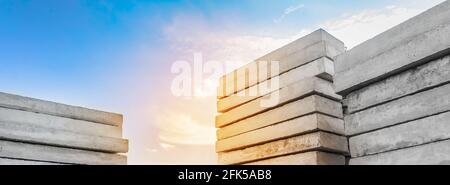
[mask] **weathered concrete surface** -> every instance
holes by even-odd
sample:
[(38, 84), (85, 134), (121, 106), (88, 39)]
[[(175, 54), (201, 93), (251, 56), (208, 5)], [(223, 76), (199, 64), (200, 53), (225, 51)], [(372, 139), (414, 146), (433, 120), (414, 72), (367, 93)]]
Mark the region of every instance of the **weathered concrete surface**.
[(450, 165), (450, 140), (433, 143), (404, 149), (363, 157), (350, 159), (349, 165)]
[(122, 129), (121, 127), (95, 123), (86, 121), (54, 116), (12, 109), (9, 109), (0, 107), (0, 122), (21, 123), (25, 123), (31, 126), (53, 129), (63, 131), (68, 131), (81, 134), (87, 135), (107, 137), (118, 138), (122, 138)]
[(412, 95), (375, 107), (349, 115), (345, 116), (345, 127), (347, 135), (353, 135), (365, 132), (408, 121), (439, 113), (450, 110), (450, 83), (427, 91), (425, 91)]
[(254, 162), (246, 164), (247, 165), (345, 165), (345, 158), (343, 155), (339, 155), (330, 153), (314, 151), (315, 152), (309, 152), (296, 154), (273, 158)]
[(38, 161), (22, 160), (12, 159), (4, 158), (0, 158), (0, 165), (63, 165), (58, 163), (42, 162)]
[(356, 91), (352, 92), (346, 96), (344, 103), (347, 107), (347, 113), (353, 113), (363, 109), (372, 106), (415, 93), (421, 90), (433, 87), (450, 81), (450, 56), (446, 56), (446, 57), (436, 60), (386, 79), (375, 83)]
[[(450, 16), (448, 19), (448, 24), (443, 24), (403, 42), (395, 47), (356, 65), (351, 68), (344, 71), (336, 72), (334, 77), (337, 94), (345, 95), (352, 91), (402, 71), (411, 67), (416, 66), (443, 56), (450, 53)], [(338, 56), (336, 66), (340, 63), (346, 62)]]
[(450, 139), (450, 112), (446, 112), (441, 114), (417, 120), (376, 131), (365, 134), (349, 138), (351, 157), (357, 157), (389, 151), (423, 144), (441, 140)]
[[(307, 79), (311, 77), (320, 77), (324, 79), (332, 80), (332, 75), (334, 74), (333, 65), (332, 61), (327, 58), (320, 58), (310, 63), (292, 70), (280, 75), (279, 80), (279, 88), (281, 89), (299, 81), (300, 80)], [(273, 91), (279, 90), (274, 88), (262, 88), (259, 86), (267, 84), (258, 84), (251, 87), (242, 92), (227, 97), (219, 100), (217, 106), (218, 112), (225, 112), (233, 108), (265, 95), (267, 95)], [(333, 97), (341, 97), (334, 93), (334, 86), (333, 89)], [(256, 94), (251, 94), (252, 92), (256, 92)]]
[(11, 158), (18, 159), (33, 160), (47, 162), (65, 163), (72, 164), (79, 164), (102, 165), (125, 165), (127, 162), (126, 156), (115, 154), (97, 152), (81, 150), (65, 148), (49, 146), (32, 144), (27, 144), (18, 142), (4, 141), (0, 141), (0, 158)]
[[(345, 51), (345, 47), (343, 43), (332, 36), (323, 30), (319, 30), (309, 35), (304, 37), (273, 52), (256, 60), (255, 61), (258, 66), (263, 69), (267, 69), (267, 66), (259, 65), (262, 61), (272, 62), (270, 61), (280, 61), (280, 74), (294, 68), (315, 60), (322, 57), (326, 57), (333, 58)], [(230, 95), (234, 92), (237, 92), (273, 77), (275, 74), (271, 74), (269, 69), (268, 71), (267, 78), (254, 79), (248, 77), (248, 73), (239, 73), (236, 71), (244, 71), (250, 69), (255, 63), (251, 63), (242, 67), (237, 70), (222, 77), (220, 80), (219, 90), (224, 90), (228, 87), (232, 87), (237, 86), (236, 79), (246, 79), (246, 83), (240, 84), (235, 91), (226, 91), (228, 92), (218, 91), (218, 98), (220, 99)]]
[(364, 42), (339, 56), (339, 60), (336, 63), (336, 71), (339, 72), (344, 71), (368, 59), (390, 50), (395, 47), (414, 37), (430, 30), (438, 26), (449, 22), (450, 12), (450, 3), (447, 1), (410, 19), (384, 32), (365, 42)]
[(344, 136), (339, 136), (322, 132), (317, 132), (310, 134), (289, 138), (247, 148), (241, 150), (237, 150), (229, 152), (224, 152), (218, 153), (219, 159), (219, 163), (224, 164), (236, 164), (255, 161), (279, 156), (314, 150), (329, 151), (346, 154), (348, 151), (348, 147), (347, 140)]
[[(334, 89), (332, 83), (321, 79), (315, 78), (308, 78), (283, 88), (278, 91), (272, 93), (249, 102), (233, 109), (216, 117), (216, 123), (221, 126), (227, 125), (252, 116), (265, 111), (272, 109), (277, 106), (282, 105), (301, 98), (314, 94), (320, 94), (334, 100), (338, 101), (342, 100), (340, 96), (334, 93)], [(262, 102), (274, 97), (278, 97), (278, 103), (272, 107), (263, 106)]]
[(40, 144), (81, 149), (114, 153), (124, 153), (128, 152), (128, 140), (123, 139), (115, 138), (92, 136), (74, 133), (72, 132), (40, 127), (33, 125), (21, 123), (0, 122), (0, 139), (5, 140), (10, 140), (23, 142), (28, 143)]
[(245, 133), (229, 138), (217, 141), (216, 144), (216, 151), (218, 152), (231, 151), (229, 150), (239, 149), (259, 144), (297, 135), (308, 133), (321, 130), (340, 134), (344, 134), (344, 124), (343, 120), (327, 116), (320, 114), (313, 114), (305, 116), (281, 123), (273, 125), (256, 130)]
[[(314, 113), (321, 113), (335, 117), (342, 118), (343, 116), (341, 103), (317, 95), (313, 95), (299, 100), (265, 112), (245, 119), (224, 127), (218, 130), (217, 131), (217, 136), (219, 139), (223, 139), (260, 128), (278, 123), (295, 118)], [(221, 125), (216, 125), (218, 128), (223, 126)]]
[(79, 107), (61, 104), (48, 101), (31, 98), (9, 94), (4, 93), (0, 93), (0, 107), (15, 109), (45, 114), (63, 117), (94, 122), (106, 124), (116, 126), (121, 126), (123, 122), (123, 116), (119, 114), (111, 113), (95, 110)]

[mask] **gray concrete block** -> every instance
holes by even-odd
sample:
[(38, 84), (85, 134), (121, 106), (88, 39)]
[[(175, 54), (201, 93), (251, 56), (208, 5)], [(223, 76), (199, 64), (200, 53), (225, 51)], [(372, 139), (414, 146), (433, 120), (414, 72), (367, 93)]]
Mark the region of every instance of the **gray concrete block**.
[[(333, 65), (332, 61), (327, 58), (321, 58), (312, 62), (300, 67), (291, 70), (279, 76), (279, 84), (278, 88), (281, 89), (299, 81), (305, 79), (312, 77), (319, 77), (323, 79), (327, 79), (331, 81), (334, 74)], [(233, 108), (258, 98), (269, 94), (279, 89), (275, 88), (263, 88), (259, 86), (267, 84), (258, 84), (246, 89), (238, 94), (235, 94), (222, 99), (219, 99), (217, 104), (218, 112), (224, 112), (228, 111)], [(334, 86), (333, 88), (333, 93), (331, 93), (332, 97), (341, 98), (334, 93)]]
[(0, 165), (63, 165), (59, 163), (42, 162), (38, 161), (24, 160), (12, 159), (4, 158), (0, 158)]
[(344, 119), (345, 123), (346, 134), (351, 136), (352, 135), (358, 134), (381, 128), (405, 122), (450, 110), (450, 83), (427, 91), (425, 91), (383, 104), (379, 106), (364, 110), (350, 115), (346, 115)]
[(344, 130), (344, 124), (343, 120), (327, 116), (320, 114), (312, 114), (284, 122), (259, 129), (248, 132), (232, 137), (217, 141), (216, 144), (216, 151), (221, 152), (239, 149), (264, 143), (284, 138), (302, 134), (309, 133), (321, 130), (339, 134), (343, 136)]
[(112, 113), (95, 110), (79, 107), (68, 105), (42, 100), (9, 94), (4, 93), (0, 93), (0, 107), (8, 108), (27, 111), (57, 116), (100, 123), (117, 126), (121, 126), (123, 122), (123, 116), (119, 114)]
[(0, 106), (0, 122), (21, 123), (28, 124), (32, 126), (53, 129), (63, 131), (68, 131), (81, 134), (87, 135), (107, 137), (118, 138), (122, 138), (122, 129), (121, 127), (95, 123), (86, 121), (54, 116), (45, 114), (42, 114), (24, 111), (12, 109), (2, 108)]
[(450, 141), (448, 140), (418, 146), (384, 153), (362, 157), (350, 159), (349, 165), (450, 165)]
[(424, 89), (431, 88), (450, 81), (450, 56), (446, 56), (446, 57), (436, 60), (401, 73), (381, 81), (375, 83), (353, 92), (347, 95), (344, 103), (347, 107), (347, 112), (352, 113), (379, 104), (395, 99), (418, 92)]
[(128, 162), (126, 156), (115, 154), (98, 152), (81, 150), (66, 148), (50, 146), (31, 144), (22, 143), (18, 142), (6, 141), (0, 141), (0, 158), (9, 158), (38, 161), (58, 163), (78, 164), (101, 165), (124, 165)]
[(339, 155), (330, 153), (314, 151), (313, 152), (309, 152), (296, 154), (273, 158), (254, 162), (245, 164), (246, 165), (345, 165), (345, 158), (343, 155)]
[(420, 145), (441, 140), (450, 139), (450, 124), (448, 124), (450, 119), (450, 112), (444, 113), (417, 120), (394, 126), (368, 133), (349, 138), (350, 149), (352, 157), (358, 157), (367, 155), (380, 153), (413, 146)]
[[(404, 42), (389, 50), (365, 61), (358, 64), (347, 70), (335, 73), (334, 79), (337, 93), (343, 95), (377, 81), (398, 73), (415, 66), (420, 65), (450, 53), (450, 18), (448, 18), (449, 23), (437, 27), (414, 37), (409, 40), (405, 40)], [(337, 61), (346, 62), (341, 59), (338, 57)]]
[(222, 152), (218, 153), (219, 163), (224, 164), (235, 164), (246, 163), (280, 156), (315, 150), (328, 151), (345, 154), (348, 152), (348, 148), (347, 139), (343, 136), (339, 136), (322, 132), (317, 132), (309, 134), (275, 141), (256, 146), (246, 148), (241, 150), (237, 150), (229, 152)]
[[(272, 109), (277, 106), (283, 105), (292, 101), (314, 94), (320, 94), (334, 100), (338, 101), (342, 100), (340, 96), (334, 93), (334, 89), (332, 83), (318, 78), (307, 78), (292, 84), (272, 93), (256, 99), (233, 109), (220, 115), (216, 116), (216, 123), (221, 126), (228, 125), (238, 121), (252, 116), (265, 111)], [(268, 100), (272, 98), (276, 99), (278, 103), (271, 107), (264, 105), (263, 102)]]
[[(267, 80), (274, 76), (277, 76), (278, 74), (271, 73), (270, 68), (270, 62), (275, 61), (279, 61), (279, 74), (285, 73), (286, 72), (292, 69), (308, 63), (317, 59), (323, 57), (333, 58), (338, 55), (345, 51), (343, 44), (335, 45), (333, 41), (325, 40), (318, 40), (302, 48), (298, 48), (296, 51), (284, 56), (271, 56), (263, 57), (255, 61), (256, 63), (251, 63), (246, 65), (231, 73), (226, 75), (219, 80), (222, 82), (218, 90), (223, 90), (222, 92), (218, 91), (218, 98), (221, 99), (232, 94), (243, 90), (256, 84)], [(264, 78), (250, 78), (248, 72), (252, 65), (257, 67), (258, 74), (263, 71), (267, 71), (267, 74), (261, 76), (267, 76)], [(237, 83), (238, 79), (243, 80), (247, 83), (239, 84)], [(234, 91), (225, 91), (228, 88), (234, 88)], [(268, 62), (267, 65), (263, 65), (262, 61)], [(333, 36), (327, 34), (331, 37)]]
[(28, 143), (40, 144), (81, 149), (96, 151), (115, 153), (124, 153), (128, 152), (128, 140), (116, 138), (93, 136), (86, 135), (65, 131), (40, 127), (33, 125), (21, 123), (0, 122), (0, 140), (10, 140), (23, 142)]
[[(338, 118), (342, 118), (343, 116), (341, 103), (316, 95), (310, 96), (271, 110), (265, 112), (245, 119), (232, 124), (221, 128), (222, 129), (217, 130), (217, 136), (219, 139), (223, 139), (237, 135), (260, 128), (268, 126), (288, 120), (310, 114), (315, 113), (320, 113), (332, 116)], [(221, 125), (216, 125), (217, 127), (221, 127)]]

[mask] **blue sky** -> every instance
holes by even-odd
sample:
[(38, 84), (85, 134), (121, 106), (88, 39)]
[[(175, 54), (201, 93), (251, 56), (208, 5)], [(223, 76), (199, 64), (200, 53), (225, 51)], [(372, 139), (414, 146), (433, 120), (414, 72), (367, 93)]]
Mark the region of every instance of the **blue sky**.
[[(393, 0), (362, 1), (354, 0), (324, 0), (320, 1), (304, 0), (192, 0), (154, 1), (122, 0), (0, 0), (0, 91), (12, 93), (122, 113), (125, 115), (125, 136), (130, 139), (130, 162), (134, 164), (197, 163), (213, 163), (215, 159), (213, 147), (214, 133), (203, 134), (198, 132), (214, 132), (215, 97), (190, 100), (181, 99), (171, 96), (169, 88), (173, 76), (170, 72), (170, 67), (175, 60), (184, 59), (189, 60), (192, 52), (202, 52), (205, 58), (218, 60), (239, 59), (244, 63), (285, 44), (320, 27), (324, 28), (342, 40), (351, 47), (437, 4), (443, 0), (419, 1)], [(198, 159), (198, 152), (209, 156)], [(185, 156), (176, 156), (181, 151), (186, 152)], [(167, 121), (162, 115), (175, 118)], [(191, 143), (178, 142), (192, 139)]]

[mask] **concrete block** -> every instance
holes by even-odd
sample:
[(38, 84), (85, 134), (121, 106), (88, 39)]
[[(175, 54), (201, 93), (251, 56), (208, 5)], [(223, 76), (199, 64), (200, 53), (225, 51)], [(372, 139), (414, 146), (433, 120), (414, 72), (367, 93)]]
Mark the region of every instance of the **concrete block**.
[(128, 140), (116, 138), (102, 137), (79, 134), (71, 132), (39, 127), (33, 125), (20, 123), (0, 122), (0, 140), (10, 140), (23, 142), (28, 143), (40, 144), (81, 149), (96, 151), (115, 153), (124, 153), (128, 152)]
[(4, 93), (0, 93), (0, 107), (20, 110), (51, 115), (56, 116), (88, 121), (105, 124), (116, 126), (121, 126), (123, 122), (123, 116), (119, 114), (111, 113), (95, 110), (79, 107), (61, 104), (48, 101), (31, 98), (9, 94)]
[(78, 164), (101, 165), (125, 165), (127, 162), (126, 156), (121, 155), (117, 154), (105, 153), (65, 148), (50, 146), (31, 144), (22, 143), (18, 142), (6, 141), (0, 141), (0, 158), (9, 158), (38, 161), (47, 162), (59, 163)]
[(315, 113), (320, 113), (334, 117), (338, 118), (342, 118), (343, 116), (341, 103), (317, 95), (313, 95), (296, 101), (251, 117), (245, 119), (224, 127), (220, 125), (215, 125), (218, 127), (223, 127), (217, 131), (217, 136), (219, 139), (223, 139), (268, 126), (288, 120), (310, 114)]
[(430, 9), (384, 32), (365, 42), (364, 42), (339, 56), (339, 60), (336, 61), (336, 71), (339, 72), (347, 70), (373, 57), (390, 50), (415, 37), (435, 28), (437, 26), (449, 23), (450, 11), (450, 2), (447, 1)]
[(247, 148), (241, 150), (237, 150), (229, 152), (222, 152), (218, 153), (219, 159), (219, 163), (224, 164), (237, 164), (250, 162), (291, 154), (315, 150), (327, 151), (346, 154), (348, 151), (348, 146), (346, 137), (322, 132), (318, 132), (309, 134), (298, 136), (281, 140), (275, 141), (260, 145)]
[(273, 158), (254, 162), (246, 164), (247, 165), (345, 165), (345, 158), (343, 155), (339, 155), (330, 153), (314, 151), (313, 152), (309, 152), (296, 154)]
[[(436, 59), (446, 55), (450, 53), (450, 18), (448, 18), (449, 24), (438, 26), (433, 29), (416, 36), (389, 50), (365, 61), (360, 63), (345, 71), (337, 72), (334, 77), (337, 94), (345, 95), (352, 91), (353, 91), (403, 71), (412, 67), (414, 67)], [(345, 62), (338, 57), (336, 61)]]
[(38, 161), (22, 160), (12, 159), (4, 158), (0, 158), (0, 165), (63, 165), (59, 163), (42, 162)]
[(73, 119), (49, 115), (30, 112), (12, 109), (2, 108), (0, 106), (0, 122), (23, 123), (28, 124), (32, 126), (53, 129), (63, 131), (68, 131), (81, 134), (88, 135), (106, 137), (118, 138), (122, 138), (122, 128), (120, 127), (108, 125)]
[[(314, 94), (320, 94), (334, 100), (338, 101), (342, 100), (340, 96), (334, 93), (334, 89), (332, 83), (321, 79), (315, 78), (307, 78), (291, 85), (285, 87), (277, 91), (254, 100), (244, 104), (220, 115), (216, 116), (216, 123), (221, 126), (228, 125), (243, 119), (274, 108), (274, 107), (282, 105)], [(278, 100), (278, 103), (272, 107), (265, 106), (263, 102), (268, 100), (272, 98), (274, 100)]]
[(436, 60), (401, 73), (381, 81), (375, 83), (353, 92), (347, 95), (344, 103), (347, 107), (347, 113), (353, 113), (363, 109), (408, 95), (449, 82), (450, 80), (450, 56), (446, 56), (446, 57)]
[(345, 116), (345, 124), (346, 134), (351, 136), (352, 135), (358, 134), (385, 127), (417, 119), (450, 110), (450, 83), (427, 91), (425, 91), (383, 104), (379, 106), (368, 109), (349, 115)]
[(379, 154), (356, 158), (351, 158), (349, 164), (352, 165), (450, 165), (450, 143), (449, 139), (444, 141), (441, 141), (424, 145), (398, 150), (393, 151)]
[(344, 131), (344, 124), (343, 120), (327, 116), (320, 114), (312, 114), (284, 122), (248, 132), (232, 137), (217, 141), (216, 144), (216, 151), (221, 152), (239, 149), (259, 144), (293, 136), (322, 130), (343, 135)]
[(385, 152), (414, 146), (446, 139), (450, 139), (450, 112), (444, 113), (409, 122), (399, 125), (356, 136), (349, 139), (351, 155), (353, 157), (357, 157)]
[[(285, 56), (267, 57), (263, 57), (255, 61), (257, 63), (250, 63), (231, 73), (226, 75), (219, 80), (225, 83), (220, 83), (220, 85), (226, 85), (226, 87), (219, 87), (218, 90), (225, 90), (228, 88), (234, 88), (234, 91), (218, 92), (218, 98), (221, 99), (234, 93), (241, 91), (258, 83), (265, 81), (270, 78), (286, 72), (295, 68), (306, 64), (317, 59), (324, 57), (333, 58), (338, 55), (345, 51), (343, 44), (338, 46), (327, 40), (319, 40), (307, 46)], [(258, 74), (266, 78), (250, 78), (248, 72), (242, 72), (252, 69), (252, 65), (257, 67)], [(279, 74), (272, 73), (270, 70), (270, 62), (279, 60)], [(237, 83), (237, 79), (244, 80), (246, 83), (239, 84)], [(259, 74), (266, 70), (267, 74), (265, 75)], [(267, 62), (265, 66), (263, 62)]]
[[(332, 80), (332, 75), (334, 75), (333, 64), (331, 60), (327, 58), (321, 58), (314, 61), (303, 66), (299, 67), (280, 75), (279, 78), (279, 89), (282, 89), (299, 81), (305, 79), (312, 77), (319, 77), (323, 79)], [(263, 96), (268, 95), (274, 91), (279, 90), (274, 88), (262, 88), (259, 86), (267, 84), (258, 84), (244, 90), (242, 95), (241, 93), (232, 95), (222, 99), (218, 100), (218, 112), (224, 112), (228, 111), (233, 108), (258, 98)], [(332, 96), (340, 99), (340, 96), (337, 96), (334, 92), (334, 86)], [(256, 94), (251, 94), (251, 92), (256, 92)], [(267, 89), (266, 92), (262, 90)]]

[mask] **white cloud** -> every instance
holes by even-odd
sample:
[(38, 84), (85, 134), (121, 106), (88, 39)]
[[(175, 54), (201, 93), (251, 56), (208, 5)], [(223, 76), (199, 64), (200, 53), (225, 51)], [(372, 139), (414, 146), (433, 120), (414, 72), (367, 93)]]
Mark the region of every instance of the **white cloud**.
[[(168, 150), (169, 149), (174, 148), (173, 144), (192, 145), (213, 145), (216, 139), (215, 133), (214, 122), (203, 123), (193, 118), (197, 115), (187, 115), (191, 112), (186, 112), (187, 110), (179, 110), (176, 112), (167, 112), (157, 118), (159, 119), (156, 120), (160, 130), (159, 132), (160, 146), (164, 149)], [(211, 112), (207, 114), (214, 114), (214, 112)]]
[(165, 150), (169, 150), (175, 148), (175, 146), (173, 145), (161, 142), (159, 143), (161, 147)]
[(278, 23), (282, 21), (286, 16), (299, 10), (305, 7), (305, 5), (301, 4), (297, 4), (299, 5), (292, 5), (285, 9), (282, 15), (279, 17), (275, 19), (274, 18), (274, 23)]
[(344, 15), (339, 18), (327, 21), (319, 26), (330, 32), (332, 34), (343, 41), (347, 47), (351, 48), (364, 41), (369, 39), (410, 18), (418, 14), (423, 11), (423, 9), (405, 8), (391, 5), (381, 9), (368, 10), (364, 10), (355, 14), (351, 15)]
[(211, 27), (201, 18), (196, 17), (178, 16), (172, 22), (165, 30), (165, 35), (173, 49), (180, 57), (184, 57), (188, 59), (192, 58), (193, 52), (201, 52), (205, 58), (212, 60), (232, 62), (237, 62), (242, 64), (247, 63), (265, 53), (277, 48), (290, 41), (290, 39), (282, 38), (275, 38), (267, 36), (240, 34), (235, 34), (228, 30), (215, 30)]
[(287, 15), (296, 11), (306, 6), (302, 5), (304, 4), (298, 4), (300, 5), (291, 6), (285, 9), (284, 14)]

